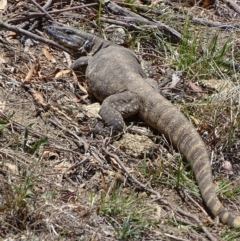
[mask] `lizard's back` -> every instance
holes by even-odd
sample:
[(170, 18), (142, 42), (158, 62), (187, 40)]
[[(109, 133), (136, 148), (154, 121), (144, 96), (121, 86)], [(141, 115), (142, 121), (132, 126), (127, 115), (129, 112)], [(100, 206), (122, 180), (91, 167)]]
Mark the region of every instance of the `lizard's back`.
[(89, 60), (88, 65), (86, 72), (87, 83), (90, 92), (98, 99), (102, 101), (108, 96), (128, 90), (128, 85), (129, 81), (137, 81), (144, 82), (143, 79), (147, 77), (144, 71), (141, 67), (139, 60), (133, 52), (127, 49), (116, 46), (110, 46), (101, 50), (97, 53)]
[(211, 169), (209, 157), (204, 143), (194, 127), (178, 109), (162, 96), (145, 81), (146, 75), (143, 70), (138, 59), (133, 52), (125, 48), (110, 46), (99, 51), (89, 62), (86, 73), (87, 81), (90, 91), (100, 100), (104, 100), (100, 114), (104, 116), (104, 120), (107, 122), (108, 115), (112, 116), (110, 122), (112, 123), (120, 118), (118, 111), (123, 115), (124, 111), (121, 106), (123, 102), (121, 98), (127, 99), (125, 105), (128, 109), (132, 100), (133, 100), (135, 110), (130, 113), (139, 113), (140, 117), (147, 123), (165, 135), (172, 143), (184, 156), (190, 163), (205, 202), (207, 206), (215, 216), (219, 216), (222, 222), (230, 224), (233, 226), (240, 226), (240, 218), (233, 215), (224, 208), (218, 199), (215, 190), (212, 179)]

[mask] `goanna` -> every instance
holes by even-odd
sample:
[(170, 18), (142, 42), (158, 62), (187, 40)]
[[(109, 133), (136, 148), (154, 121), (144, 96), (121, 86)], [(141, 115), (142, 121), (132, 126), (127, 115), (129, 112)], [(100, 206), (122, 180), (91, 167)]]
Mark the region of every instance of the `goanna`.
[(190, 163), (201, 192), (202, 197), (207, 207), (214, 216), (218, 216), (221, 222), (236, 227), (240, 227), (240, 217), (236, 217), (225, 209), (217, 197), (214, 187), (212, 176), (209, 156), (204, 143), (194, 127), (178, 109), (162, 96), (159, 93), (152, 85), (141, 65), (140, 61), (133, 52), (126, 48), (119, 46), (88, 33), (71, 28), (52, 25), (45, 28), (46, 33), (54, 40), (79, 57), (82, 51), (86, 51), (88, 56), (81, 57), (74, 62), (71, 67), (74, 70), (78, 70), (82, 65), (87, 65), (86, 72), (86, 79), (89, 91), (99, 100), (103, 102), (99, 113), (107, 125), (119, 130), (124, 127), (124, 119), (134, 114), (138, 113), (145, 122), (165, 135), (171, 142)]

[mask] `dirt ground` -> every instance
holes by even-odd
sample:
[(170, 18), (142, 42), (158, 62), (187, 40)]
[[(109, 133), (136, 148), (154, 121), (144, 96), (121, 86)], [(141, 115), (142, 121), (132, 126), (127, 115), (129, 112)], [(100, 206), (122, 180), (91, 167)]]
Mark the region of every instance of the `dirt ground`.
[[(190, 167), (162, 134), (150, 128), (136, 116), (127, 120), (124, 132), (116, 136), (109, 136), (98, 113), (100, 104), (87, 90), (83, 73), (74, 73), (68, 66), (68, 61), (74, 58), (41, 42), (32, 42), (26, 37), (20, 36), (6, 29), (1, 29), (0, 34), (0, 193), (0, 240), (20, 240), (175, 240), (240, 240), (240, 229), (227, 227), (212, 217), (205, 207)], [(89, 1), (65, 1), (53, 1), (48, 11), (63, 10), (67, 11), (51, 13), (55, 21), (75, 27), (81, 28), (131, 49), (141, 58), (151, 63), (154, 70), (154, 76), (164, 96), (182, 111), (195, 126), (205, 142), (211, 157), (214, 181), (220, 199), (225, 207), (239, 215), (240, 190), (239, 185), (240, 162), (239, 65), (239, 14), (223, 1), (217, 1), (206, 9), (199, 4), (186, 4), (180, 1), (159, 1), (149, 8), (149, 4), (136, 2), (150, 11), (142, 12), (134, 5), (128, 8), (132, 1), (118, 2), (119, 6), (163, 23), (182, 33), (183, 39), (177, 43), (161, 36), (159, 31), (122, 20), (102, 7), (101, 20), (99, 24), (99, 5), (84, 7)], [(19, 27), (24, 23), (29, 22), (28, 28), (38, 21), (36, 34), (46, 37), (42, 27), (49, 24), (43, 16), (37, 17), (36, 12), (40, 13), (32, 1), (10, 1), (4, 6), (5, 1), (0, 1), (0, 7), (6, 7), (1, 12), (1, 20)], [(222, 61), (235, 60), (223, 67), (217, 64), (213, 66), (209, 59), (189, 69), (184, 61), (192, 61), (190, 55), (191, 49), (185, 50), (188, 56), (180, 61), (185, 41), (191, 39), (191, 44), (199, 38), (202, 42), (196, 49), (199, 56), (207, 49), (208, 43), (218, 35), (217, 53), (221, 51), (227, 40), (231, 46)], [(140, 27), (145, 31), (138, 31), (119, 25), (121, 22)], [(118, 24), (104, 22), (103, 18), (117, 20)], [(75, 6), (82, 6), (81, 9), (66, 10)], [(229, 84), (222, 89), (221, 81)], [(35, 12), (30, 19), (22, 19)], [(43, 7), (46, 1), (37, 1)], [(156, 193), (162, 196), (159, 200)]]

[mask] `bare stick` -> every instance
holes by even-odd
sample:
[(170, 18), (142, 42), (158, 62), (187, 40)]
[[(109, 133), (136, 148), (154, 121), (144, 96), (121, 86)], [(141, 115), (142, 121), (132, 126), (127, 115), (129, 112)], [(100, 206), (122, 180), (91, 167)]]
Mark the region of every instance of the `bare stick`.
[(67, 52), (69, 52), (71, 51), (67, 49), (60, 45), (49, 39), (44, 38), (30, 32), (20, 28), (18, 28), (12, 25), (7, 24), (0, 20), (0, 29), (5, 29), (18, 33), (18, 34), (26, 36), (33, 39), (44, 43)]
[(129, 173), (127, 169), (123, 163), (119, 158), (117, 155), (113, 154), (107, 150), (105, 146), (106, 144), (107, 138), (106, 138), (103, 143), (102, 148), (105, 153), (110, 156), (116, 160), (123, 170), (132, 181), (145, 190), (147, 190), (147, 191), (156, 195), (158, 199), (161, 199), (162, 198), (159, 192), (156, 191), (151, 188), (150, 188), (143, 184), (139, 181), (133, 176)]
[(111, 19), (107, 19), (107, 18), (102, 17), (99, 19), (103, 22), (106, 22), (112, 24), (114, 24), (120, 26), (127, 27), (125, 28), (131, 29), (137, 31), (143, 31), (143, 29), (139, 27), (135, 26), (137, 25), (127, 23), (120, 21)]
[(84, 160), (79, 161), (68, 168), (63, 172), (60, 179), (61, 181), (59, 182), (62, 182), (63, 178), (67, 176), (65, 175), (71, 170), (81, 165), (89, 159), (90, 155), (88, 153), (87, 156), (82, 159)]
[(233, 10), (239, 14), (240, 14), (240, 6), (232, 0), (222, 0), (229, 5)]
[(154, 20), (150, 18), (144, 17), (121, 7), (109, 0), (102, 0), (105, 6), (109, 11), (115, 13), (113, 14), (120, 15), (121, 17), (121, 19), (125, 19), (127, 21), (132, 21), (136, 23), (142, 23), (150, 25), (155, 26), (160, 29), (168, 35), (170, 35), (173, 42), (179, 42), (182, 38), (181, 34), (179, 32), (167, 25)]
[[(50, 5), (51, 7), (52, 1), (53, 0), (48, 0), (42, 8), (40, 7), (42, 6), (39, 6), (44, 13), (47, 11), (45, 11)], [(30, 28), (29, 31), (33, 31), (31, 30), (35, 29), (35, 27), (39, 24), (39, 20), (38, 20), (34, 21), (34, 22)], [(52, 17), (49, 15), (46, 15), (51, 17), (48, 19), (52, 20)]]
[[(31, 18), (41, 17), (47, 14), (43, 13), (33, 12), (34, 13), (29, 13), (26, 17), (26, 15), (23, 17), (19, 17), (8, 21), (6, 22), (11, 23), (19, 21), (27, 20)], [(48, 14), (52, 14), (57, 13), (70, 11), (74, 10), (88, 7), (95, 6), (98, 4), (96, 3), (92, 3), (90, 4), (83, 5), (81, 6), (77, 6), (65, 9), (54, 10), (52, 11), (48, 11)], [(45, 5), (43, 8), (45, 9)]]
[(102, 146), (103, 151), (108, 155), (116, 160), (123, 170), (132, 181), (145, 190), (156, 195), (158, 200), (164, 204), (170, 206), (172, 209), (173, 210), (181, 214), (194, 220), (200, 226), (203, 231), (211, 241), (219, 241), (214, 237), (212, 235), (198, 218), (198, 217), (194, 215), (184, 211), (178, 207), (167, 201), (162, 198), (159, 192), (156, 191), (151, 188), (148, 187), (139, 181), (132, 175), (130, 174), (124, 164), (117, 155), (113, 154), (106, 149), (108, 148), (105, 147), (107, 139), (105, 139)]
[(44, 6), (43, 5), (43, 9), (47, 9), (50, 5), (51, 7), (52, 1), (52, 0), (47, 0)]
[(53, 21), (54, 21), (54, 20), (45, 9), (41, 7), (38, 3), (33, 0), (29, 0), (42, 12), (45, 13), (45, 14), (47, 17), (49, 19)]

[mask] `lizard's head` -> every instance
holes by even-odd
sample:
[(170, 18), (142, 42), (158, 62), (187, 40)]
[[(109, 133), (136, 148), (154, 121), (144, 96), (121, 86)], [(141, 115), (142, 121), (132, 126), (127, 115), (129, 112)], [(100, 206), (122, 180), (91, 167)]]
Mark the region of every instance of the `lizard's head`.
[(68, 49), (72, 51), (80, 51), (83, 49), (85, 50), (90, 41), (91, 35), (85, 33), (69, 27), (62, 27), (55, 25), (51, 25), (44, 28), (48, 36), (53, 40), (62, 45)]

